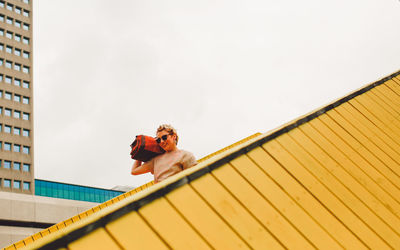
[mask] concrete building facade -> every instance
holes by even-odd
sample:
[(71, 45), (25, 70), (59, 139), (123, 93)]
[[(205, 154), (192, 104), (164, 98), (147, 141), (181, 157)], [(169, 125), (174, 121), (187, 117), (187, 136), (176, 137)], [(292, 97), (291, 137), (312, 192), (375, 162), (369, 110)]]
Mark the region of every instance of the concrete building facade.
[(33, 63), (32, 28), (32, 0), (0, 0), (0, 191), (29, 194), (34, 194), (35, 190), (34, 178), (33, 135), (33, 86), (32, 82), (33, 78), (32, 71)]

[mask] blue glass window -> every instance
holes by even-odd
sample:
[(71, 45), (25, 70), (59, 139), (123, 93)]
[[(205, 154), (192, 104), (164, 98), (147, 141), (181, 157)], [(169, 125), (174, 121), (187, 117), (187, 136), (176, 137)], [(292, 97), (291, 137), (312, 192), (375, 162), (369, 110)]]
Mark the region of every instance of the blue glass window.
[(30, 131), (26, 129), (23, 129), (23, 136), (25, 137), (29, 137)]
[(30, 55), (30, 53), (26, 51), (23, 51), (23, 57), (27, 59), (29, 59)]
[(30, 182), (23, 182), (23, 190), (30, 190)]
[[(15, 144), (14, 143), (13, 150), (15, 152), (20, 152), (21, 150), (21, 145)], [(29, 151), (28, 152), (29, 154)]]
[(10, 100), (11, 100), (12, 96), (13, 95), (9, 92), (5, 92), (5, 99)]
[(11, 143), (5, 142), (4, 145), (4, 150), (7, 151), (11, 151)]
[(11, 126), (7, 125), (5, 125), (4, 128), (4, 132), (7, 133), (11, 133)]
[(21, 40), (21, 35), (17, 34), (14, 35), (14, 40), (18, 42), (22, 41)]
[(23, 166), (23, 171), (26, 172), (30, 172), (30, 164), (28, 164), (24, 163)]
[(14, 85), (17, 86), (21, 86), (21, 80), (16, 78), (14, 80)]
[(11, 161), (9, 161), (5, 160), (4, 163), (4, 168), (6, 169), (10, 169), (11, 167)]
[(10, 188), (11, 186), (11, 180), (7, 179), (4, 179), (3, 187), (4, 186), (6, 188)]
[(12, 77), (8, 76), (5, 77), (5, 82), (11, 84), (12, 80)]
[(23, 103), (25, 104), (29, 104), (29, 97), (23, 97)]
[(10, 116), (11, 118), (11, 111), (13, 110), (6, 108), (5, 109), (5, 114), (6, 116)]
[(14, 134), (16, 135), (20, 135), (21, 133), (21, 128), (14, 127)]
[(19, 119), (21, 118), (21, 112), (16, 110), (14, 110), (14, 118)]
[(14, 101), (19, 102), (21, 102), (21, 96), (16, 94), (14, 94)]
[(29, 154), (30, 152), (30, 147), (26, 146), (23, 146), (23, 153), (25, 154)]
[(13, 168), (14, 170), (18, 170), (18, 172), (21, 168), (21, 164), (18, 162), (14, 162), (13, 164)]
[(20, 189), (21, 187), (21, 181), (14, 180), (13, 187), (15, 189)]
[(29, 114), (27, 113), (23, 113), (23, 120), (29, 120)]
[(25, 81), (23, 81), (23, 88), (29, 88), (29, 82)]

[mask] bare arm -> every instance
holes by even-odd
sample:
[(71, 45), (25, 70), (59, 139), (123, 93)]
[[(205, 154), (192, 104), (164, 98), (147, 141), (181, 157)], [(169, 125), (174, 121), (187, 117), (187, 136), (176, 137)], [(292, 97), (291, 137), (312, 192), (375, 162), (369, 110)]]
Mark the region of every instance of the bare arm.
[(133, 175), (138, 175), (150, 172), (152, 172), (151, 166), (147, 162), (143, 164), (142, 163), (142, 162), (137, 160), (133, 163), (131, 171), (132, 176)]

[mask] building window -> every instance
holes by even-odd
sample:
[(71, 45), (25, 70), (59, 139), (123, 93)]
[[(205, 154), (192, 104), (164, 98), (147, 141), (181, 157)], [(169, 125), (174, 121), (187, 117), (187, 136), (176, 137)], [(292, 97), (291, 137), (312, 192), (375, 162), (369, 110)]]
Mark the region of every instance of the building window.
[(26, 129), (23, 129), (23, 136), (25, 137), (29, 137), (30, 131)]
[(13, 35), (13, 33), (8, 31), (6, 33), (6, 37), (10, 39), (12, 39)]
[(3, 51), (4, 49), (4, 44), (1, 44), (0, 42), (0, 51)]
[(0, 35), (3, 36), (4, 36), (4, 30), (2, 29), (0, 29)]
[[(0, 133), (2, 130), (2, 124), (0, 124)], [(1, 147), (1, 141), (0, 143), (0, 149)], [(0, 165), (1, 165), (1, 164), (0, 163)]]
[(11, 167), (11, 161), (9, 161), (5, 160), (4, 163), (4, 168), (6, 169), (10, 169)]
[(30, 147), (26, 146), (23, 146), (23, 153), (25, 154), (29, 154), (30, 152)]
[(11, 126), (7, 125), (5, 125), (4, 128), (4, 132), (7, 133), (11, 133)]
[(23, 23), (23, 29), (25, 30), (29, 30), (29, 24), (25, 23)]
[(21, 71), (21, 64), (19, 64), (15, 63), (14, 66), (14, 70)]
[(29, 104), (29, 97), (23, 97), (23, 103), (25, 104)]
[(6, 188), (10, 188), (11, 186), (11, 180), (9, 179), (4, 179), (3, 186)]
[(29, 113), (23, 113), (23, 120), (29, 120)]
[(29, 4), (29, 0), (23, 0), (24, 3)]
[(23, 72), (28, 74), (29, 72), (29, 67), (25, 66), (23, 66)]
[(16, 189), (20, 189), (21, 187), (21, 181), (14, 180), (13, 184), (13, 188)]
[(5, 7), (5, 2), (4, 1), (0, 1), (0, 7), (3, 8)]
[(21, 21), (15, 20), (14, 25), (19, 28), (21, 28)]
[(28, 17), (29, 17), (30, 12), (28, 10), (24, 10), (23, 12), (23, 16)]
[(21, 56), (21, 50), (17, 48), (14, 48), (14, 54), (18, 56)]
[(10, 100), (11, 100), (12, 96), (13, 95), (9, 92), (5, 92), (5, 99)]
[(24, 162), (23, 166), (23, 170), (22, 168), (23, 172), (30, 172), (30, 164), (25, 164)]
[(21, 86), (21, 80), (20, 79), (16, 79), (15, 77), (14, 81), (14, 85), (17, 86)]
[(30, 190), (30, 182), (23, 182), (23, 190)]
[(13, 11), (13, 5), (8, 3), (7, 6), (7, 10)]
[(23, 43), (29, 45), (29, 41), (30, 42), (29, 38), (25, 37), (23, 37)]
[(0, 58), (0, 66), (2, 66), (4, 62), (4, 60)]
[(7, 24), (11, 24), (12, 26), (13, 22), (13, 19), (9, 17), (7, 17), (6, 22)]
[(11, 109), (5, 108), (5, 116), (7, 116), (11, 117)]
[(19, 119), (21, 118), (21, 112), (19, 111), (14, 110), (14, 118)]
[[(4, 150), (7, 151), (11, 151), (11, 143), (5, 142), (4, 145)], [(6, 161), (5, 162), (6, 164)]]
[(14, 11), (18, 14), (21, 14), (21, 11), (22, 9), (18, 7), (15, 7)]
[(21, 102), (21, 96), (16, 94), (14, 94), (14, 101), (19, 102)]
[(12, 47), (10, 46), (6, 46), (6, 52), (11, 54), (12, 52)]
[(26, 51), (23, 51), (23, 57), (27, 59), (29, 59), (30, 55), (30, 53)]
[(14, 143), (13, 150), (15, 152), (21, 152), (21, 145), (15, 144)]
[(21, 35), (17, 34), (16, 35), (15, 33), (14, 38), (17, 42), (20, 42), (21, 40)]
[(1, 89), (0, 91), (0, 97), (4, 96), (3, 95), (3, 91)]
[(12, 77), (8, 76), (5, 77), (5, 82), (11, 84), (12, 80)]
[(3, 108), (1, 106), (0, 108), (0, 114), (2, 114), (2, 112)]
[(0, 21), (3, 22), (4, 22), (4, 15), (0, 15)]
[(7, 69), (8, 68), (11, 69), (12, 67), (12, 62), (10, 61), (6, 61), (5, 65)]
[(4, 81), (3, 80), (3, 76), (4, 75), (0, 74), (0, 82)]
[(21, 168), (21, 164), (18, 162), (14, 162), (13, 164), (13, 168), (14, 170), (18, 170), (18, 172)]
[(21, 128), (14, 127), (14, 131), (13, 129), (15, 135), (20, 135), (21, 133)]
[(28, 90), (29, 86), (29, 82), (27, 81), (23, 81), (23, 88), (27, 88)]

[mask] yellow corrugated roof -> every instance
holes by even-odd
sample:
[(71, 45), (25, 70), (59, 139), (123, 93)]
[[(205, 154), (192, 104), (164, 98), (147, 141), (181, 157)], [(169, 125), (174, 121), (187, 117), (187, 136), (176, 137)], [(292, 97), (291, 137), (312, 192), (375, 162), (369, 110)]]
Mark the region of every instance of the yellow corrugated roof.
[(53, 249), (57, 248), (80, 249), (130, 249), (134, 248), (169, 249), (188, 249), (285, 248), (324, 248), (379, 249), (400, 248), (400, 71), (366, 86), (327, 106), (306, 115), (275, 130), (252, 138), (160, 183), (125, 198), (62, 229), (56, 231), (31, 243), (20, 242), (9, 249), (26, 244), (30, 248)]

